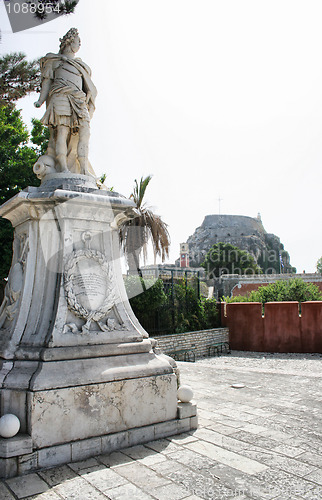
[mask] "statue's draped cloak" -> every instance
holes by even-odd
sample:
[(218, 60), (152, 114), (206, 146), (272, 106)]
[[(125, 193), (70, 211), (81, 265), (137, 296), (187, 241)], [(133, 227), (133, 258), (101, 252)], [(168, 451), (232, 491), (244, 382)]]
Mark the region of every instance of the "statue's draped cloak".
[(41, 74), (43, 79), (49, 79), (53, 80), (47, 100), (47, 107), (46, 112), (41, 121), (45, 125), (54, 127), (58, 125), (65, 125), (69, 127), (72, 132), (77, 132), (79, 126), (82, 120), (89, 122), (92, 114), (95, 108), (95, 99), (97, 94), (97, 90), (91, 79), (91, 69), (79, 58), (71, 59), (73, 58), (64, 59), (64, 64), (69, 64), (73, 66), (82, 77), (83, 83), (82, 91), (70, 82), (62, 78), (55, 78), (55, 71), (60, 65), (62, 61), (62, 55), (50, 53), (40, 60)]

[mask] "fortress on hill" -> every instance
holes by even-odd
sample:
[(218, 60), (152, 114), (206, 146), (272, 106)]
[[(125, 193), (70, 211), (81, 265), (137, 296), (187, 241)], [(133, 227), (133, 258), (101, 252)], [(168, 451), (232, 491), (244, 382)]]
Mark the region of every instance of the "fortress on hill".
[(200, 266), (210, 248), (215, 244), (220, 242), (229, 243), (251, 254), (266, 274), (275, 273), (286, 273), (297, 272), (290, 264), (290, 257), (284, 246), (281, 242), (279, 237), (271, 233), (267, 233), (263, 226), (260, 214), (255, 218), (246, 216), (230, 215), (219, 215), (206, 215), (203, 222), (188, 239), (190, 266), (195, 267)]

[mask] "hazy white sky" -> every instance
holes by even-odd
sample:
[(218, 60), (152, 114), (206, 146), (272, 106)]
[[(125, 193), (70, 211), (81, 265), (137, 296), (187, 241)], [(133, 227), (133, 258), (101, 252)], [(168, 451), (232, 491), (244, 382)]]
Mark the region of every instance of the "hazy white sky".
[[(322, 255), (321, 202), (322, 174), (322, 0), (144, 0), (80, 0), (75, 14), (17, 34), (12, 34), (4, 10), (4, 6), (0, 0), (1, 54), (16, 50), (24, 51), (30, 60), (58, 50), (58, 39), (72, 26), (78, 27), (83, 41), (79, 56), (92, 67), (94, 80), (99, 92), (96, 111), (92, 121), (90, 160), (97, 174), (107, 173), (107, 184), (126, 196), (131, 193), (134, 179), (153, 174), (146, 200), (169, 225), (172, 243), (170, 262), (179, 256), (179, 243), (187, 240), (207, 214), (218, 213), (218, 196), (222, 198), (221, 213), (254, 216), (260, 211), (265, 229), (279, 236), (298, 271), (314, 272), (317, 259)], [(42, 117), (44, 109), (33, 109), (34, 96), (20, 101), (25, 121), (30, 122), (31, 117)]]

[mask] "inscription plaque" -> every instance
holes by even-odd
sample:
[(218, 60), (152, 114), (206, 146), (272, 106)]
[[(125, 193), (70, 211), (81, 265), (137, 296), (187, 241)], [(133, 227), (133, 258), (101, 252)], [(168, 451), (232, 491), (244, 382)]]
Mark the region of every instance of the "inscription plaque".
[(111, 269), (103, 254), (97, 251), (89, 250), (82, 250), (72, 253), (66, 262), (64, 276), (64, 284), (65, 294), (69, 309), (76, 315), (87, 321), (99, 321), (103, 319), (113, 307), (115, 300), (113, 289), (113, 278)]

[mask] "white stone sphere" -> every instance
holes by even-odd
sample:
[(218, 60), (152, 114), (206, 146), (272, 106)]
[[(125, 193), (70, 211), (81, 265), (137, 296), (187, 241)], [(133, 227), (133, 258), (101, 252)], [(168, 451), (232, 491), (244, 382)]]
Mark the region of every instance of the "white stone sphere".
[(18, 418), (14, 415), (12, 414), (5, 414), (7, 415), (3, 415), (0, 419), (0, 436), (4, 438), (10, 438), (16, 435), (18, 432), (20, 428), (20, 422)]
[(191, 387), (187, 385), (181, 385), (178, 390), (177, 393), (178, 398), (181, 402), (186, 403), (190, 402), (192, 400), (193, 396), (193, 392)]

